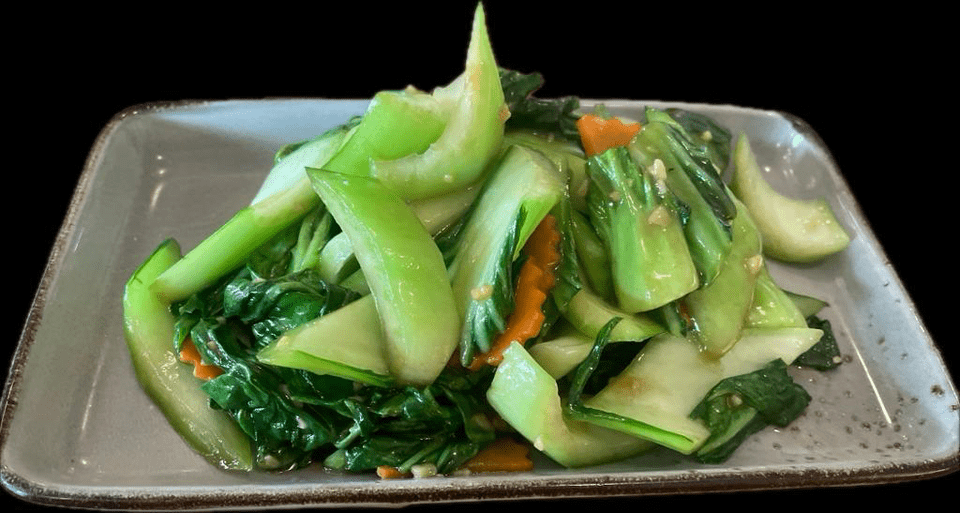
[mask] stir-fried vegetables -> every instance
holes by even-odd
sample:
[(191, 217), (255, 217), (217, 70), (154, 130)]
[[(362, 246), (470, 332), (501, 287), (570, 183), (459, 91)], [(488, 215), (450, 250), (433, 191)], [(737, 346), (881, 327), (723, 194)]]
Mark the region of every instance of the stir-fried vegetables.
[[(371, 472), (386, 478), (532, 469), (531, 450), (569, 467), (599, 464), (654, 450), (672, 450), (702, 462), (721, 463), (752, 433), (769, 425), (784, 426), (800, 415), (811, 398), (788, 372), (795, 362), (827, 372), (840, 362), (829, 322), (817, 317), (825, 302), (785, 291), (772, 278), (764, 257), (808, 262), (843, 249), (846, 235), (824, 202), (804, 203), (769, 192), (745, 136), (736, 141), (713, 119), (689, 110), (648, 108), (642, 120), (621, 120), (601, 106), (582, 113), (578, 98), (536, 98), (544, 77), (497, 67), (482, 6), (477, 6), (463, 75), (429, 93), (410, 88), (377, 93), (364, 113), (311, 139), (279, 148), (273, 167), (251, 203), (184, 256), (174, 240), (164, 242), (129, 279), (123, 300), (126, 335), (138, 379), (190, 445), (223, 468), (281, 470), (317, 465), (345, 472)], [(800, 221), (768, 215), (786, 204)], [(735, 168), (733, 187), (721, 178), (732, 157)]]

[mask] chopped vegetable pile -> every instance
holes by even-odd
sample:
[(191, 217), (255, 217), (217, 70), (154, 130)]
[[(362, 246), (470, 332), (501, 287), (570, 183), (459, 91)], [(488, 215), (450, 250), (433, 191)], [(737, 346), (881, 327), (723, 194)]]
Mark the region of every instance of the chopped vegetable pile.
[(494, 57), (482, 6), (477, 7), (463, 75), (430, 93), (410, 88), (377, 93), (363, 114), (314, 137), (279, 149), (272, 169), (251, 203), (185, 255), (176, 240), (165, 240), (128, 281), (123, 302), (127, 341), (139, 381), (188, 443), (218, 467), (237, 470), (291, 470), (311, 465), (390, 478), (532, 469), (535, 451), (566, 467), (597, 465), (654, 450), (672, 450), (709, 465), (725, 461), (747, 436), (766, 427), (787, 425), (803, 412), (811, 398), (788, 372), (797, 363), (826, 372), (840, 363), (828, 321), (818, 316), (827, 303), (781, 289), (768, 270), (766, 258), (809, 263), (844, 250), (850, 239), (825, 201), (802, 201), (778, 194), (764, 181), (748, 139), (693, 111), (647, 107), (641, 120), (619, 119), (600, 105), (586, 113), (577, 98), (538, 99), (543, 77), (500, 68)]

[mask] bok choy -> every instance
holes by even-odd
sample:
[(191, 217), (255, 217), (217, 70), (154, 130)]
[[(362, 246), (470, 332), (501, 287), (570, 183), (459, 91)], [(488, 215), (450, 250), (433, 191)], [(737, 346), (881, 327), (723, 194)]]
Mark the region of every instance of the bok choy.
[[(577, 97), (537, 98), (544, 77), (498, 67), (482, 5), (477, 5), (462, 75), (428, 92), (410, 87), (380, 91), (360, 114), (278, 150), (254, 199), (183, 256), (175, 239), (164, 241), (127, 282), (123, 304), (125, 333), (137, 379), (180, 434), (200, 454), (224, 469), (281, 471), (313, 466), (344, 472), (375, 472), (383, 476), (450, 475), (473, 468), (530, 468), (484, 461), (504, 438), (519, 439), (563, 467), (603, 464), (652, 451), (672, 451), (699, 462), (722, 464), (755, 431), (792, 422), (812, 399), (791, 376), (791, 366), (799, 364), (826, 372), (842, 362), (829, 322), (820, 315), (827, 302), (781, 289), (764, 257), (783, 253), (770, 246), (772, 224), (757, 219), (765, 188), (752, 186), (755, 157), (743, 137), (735, 149), (729, 131), (706, 115), (686, 110), (647, 108), (641, 122), (622, 122), (602, 104), (585, 113)], [(580, 121), (588, 116), (622, 130), (610, 138), (590, 136)], [(739, 182), (730, 188), (722, 177), (732, 160)], [(839, 250), (841, 245), (820, 244), (813, 254)]]

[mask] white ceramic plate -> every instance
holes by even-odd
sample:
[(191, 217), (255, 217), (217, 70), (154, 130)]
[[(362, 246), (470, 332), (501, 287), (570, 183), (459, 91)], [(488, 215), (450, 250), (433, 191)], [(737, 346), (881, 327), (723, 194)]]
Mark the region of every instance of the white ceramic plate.
[(848, 250), (819, 264), (802, 268), (773, 264), (771, 270), (784, 288), (824, 298), (832, 305), (823, 314), (833, 325), (846, 362), (830, 373), (796, 370), (795, 375), (814, 398), (806, 413), (785, 430), (767, 429), (749, 439), (723, 466), (702, 465), (667, 452), (655, 452), (624, 462), (570, 472), (538, 457), (536, 470), (527, 473), (380, 482), (376, 477), (345, 475), (314, 469), (282, 474), (231, 474), (210, 466), (181, 441), (135, 381), (123, 339), (119, 299), (125, 280), (162, 239), (173, 236), (189, 249), (252, 199), (279, 145), (308, 138), (363, 111), (367, 101), (281, 99), (146, 105), (123, 112), (106, 127), (94, 147), (53, 252), (6, 383), (0, 443), (1, 478), (7, 490), (31, 502), (84, 507), (131, 509), (203, 509), (305, 505), (362, 506), (397, 505), (480, 499), (618, 496), (882, 483), (940, 475), (958, 470), (958, 394), (939, 354), (829, 154), (814, 132), (801, 121), (779, 113), (734, 107), (654, 102), (604, 101), (614, 113), (639, 118), (643, 105), (677, 106), (709, 113), (734, 133), (747, 132), (772, 183), (783, 192), (800, 197), (826, 196), (854, 238)]

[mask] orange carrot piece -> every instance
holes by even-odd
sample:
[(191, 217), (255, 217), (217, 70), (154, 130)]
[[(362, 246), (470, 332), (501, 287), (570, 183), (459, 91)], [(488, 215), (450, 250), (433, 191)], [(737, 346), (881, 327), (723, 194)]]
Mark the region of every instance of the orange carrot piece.
[(529, 446), (520, 443), (511, 438), (507, 437), (498, 439), (482, 450), (462, 467), (476, 473), (487, 472), (515, 472), (532, 470), (533, 463), (529, 456), (530, 450)]
[(182, 345), (179, 355), (180, 361), (194, 365), (194, 376), (201, 379), (211, 379), (218, 376), (223, 373), (222, 369), (214, 365), (208, 364), (203, 362), (201, 356), (192, 339), (187, 338)]
[(377, 467), (376, 472), (378, 476), (382, 479), (399, 479), (407, 477), (407, 474), (405, 474), (396, 468), (391, 466), (386, 465), (382, 465)]
[(488, 352), (475, 356), (468, 368), (475, 371), (485, 365), (498, 365), (503, 359), (502, 353), (514, 340), (522, 344), (539, 333), (545, 318), (542, 307), (555, 283), (554, 270), (560, 259), (559, 248), (560, 234), (556, 227), (556, 219), (551, 215), (547, 215), (530, 236), (523, 249), (527, 257), (519, 272), (515, 295), (515, 308), (508, 318), (506, 328), (495, 340)]
[(623, 123), (619, 118), (606, 118), (593, 114), (587, 114), (580, 117), (576, 123), (587, 156), (598, 154), (610, 148), (627, 145), (641, 128), (640, 123)]

